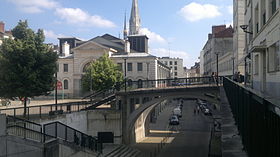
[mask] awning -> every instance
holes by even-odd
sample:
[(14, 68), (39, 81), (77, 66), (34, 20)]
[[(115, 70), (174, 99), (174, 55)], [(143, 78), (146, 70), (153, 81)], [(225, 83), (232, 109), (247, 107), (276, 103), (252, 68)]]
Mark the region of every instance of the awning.
[(250, 49), (250, 53), (257, 52), (265, 52), (267, 47), (265, 46), (267, 45), (257, 45), (259, 46), (254, 46)]

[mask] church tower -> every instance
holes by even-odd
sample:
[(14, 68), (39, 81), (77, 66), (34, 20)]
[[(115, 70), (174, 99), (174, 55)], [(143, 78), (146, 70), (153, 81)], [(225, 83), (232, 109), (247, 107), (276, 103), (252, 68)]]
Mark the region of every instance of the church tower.
[(132, 4), (131, 13), (130, 19), (129, 22), (129, 35), (137, 35), (139, 34), (140, 24), (141, 26), (140, 22), (140, 19), (138, 5), (138, 0), (133, 0)]
[(126, 19), (126, 14), (125, 12), (124, 23), (123, 35), (123, 39), (126, 40), (127, 40), (128, 33)]

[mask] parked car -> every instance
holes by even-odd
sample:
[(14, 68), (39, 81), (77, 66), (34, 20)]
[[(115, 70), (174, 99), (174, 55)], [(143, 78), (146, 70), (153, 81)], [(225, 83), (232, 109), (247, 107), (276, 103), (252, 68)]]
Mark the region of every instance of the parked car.
[(205, 115), (211, 116), (212, 114), (212, 112), (207, 108), (205, 108), (204, 112), (203, 110), (204, 114)]
[(179, 125), (179, 120), (177, 116), (178, 115), (172, 115), (169, 120), (169, 124), (172, 125)]
[(173, 114), (178, 116), (179, 118), (182, 117), (182, 113), (180, 108), (177, 107), (173, 109)]

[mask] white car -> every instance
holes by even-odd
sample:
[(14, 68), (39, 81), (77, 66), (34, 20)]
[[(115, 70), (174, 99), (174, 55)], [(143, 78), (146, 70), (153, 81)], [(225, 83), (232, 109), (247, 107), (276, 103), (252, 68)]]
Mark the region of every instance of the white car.
[(176, 107), (178, 108), (174, 108), (173, 110), (173, 114), (179, 116), (177, 117), (182, 117), (182, 113), (180, 108)]

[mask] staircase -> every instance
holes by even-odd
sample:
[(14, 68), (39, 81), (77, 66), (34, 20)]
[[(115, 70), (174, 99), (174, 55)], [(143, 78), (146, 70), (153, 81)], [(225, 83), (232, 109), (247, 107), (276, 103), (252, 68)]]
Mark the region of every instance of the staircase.
[(106, 157), (139, 157), (141, 152), (138, 150), (125, 145), (121, 145), (119, 146), (111, 152), (103, 156)]

